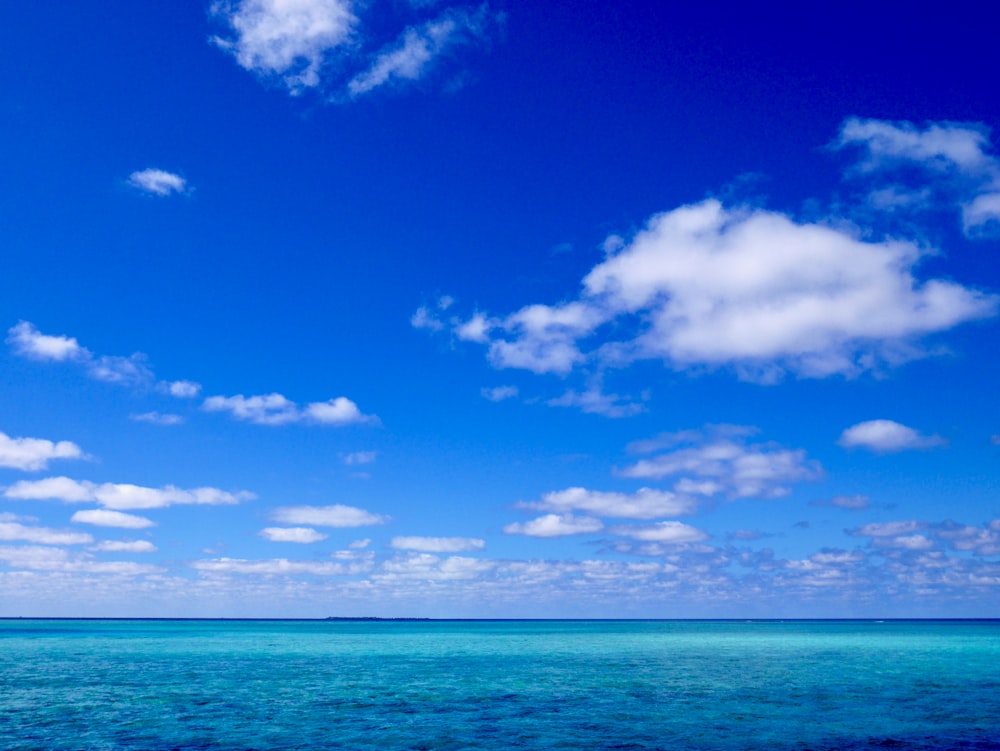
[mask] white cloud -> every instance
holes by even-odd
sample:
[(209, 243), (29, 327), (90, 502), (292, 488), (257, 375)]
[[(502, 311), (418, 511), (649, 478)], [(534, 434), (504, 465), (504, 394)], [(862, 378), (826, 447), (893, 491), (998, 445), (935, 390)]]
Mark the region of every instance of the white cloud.
[(352, 550), (360, 550), (368, 547), (371, 541), (370, 538), (366, 538), (358, 540), (351, 542), (347, 547)]
[(348, 568), (343, 564), (335, 562), (303, 561), (291, 561), (284, 558), (260, 560), (251, 560), (227, 558), (194, 561), (191, 566), (201, 572), (223, 574), (244, 574), (270, 576), (284, 576), (302, 574), (328, 576), (348, 573)]
[(481, 550), (485, 548), (485, 541), (477, 538), (449, 537), (396, 536), (389, 542), (391, 547), (400, 550), (409, 550), (427, 553), (454, 553)]
[(940, 170), (957, 168), (968, 171), (980, 171), (991, 166), (993, 159), (985, 153), (990, 148), (989, 131), (977, 125), (957, 123), (930, 123), (923, 130), (909, 121), (893, 122), (870, 119), (850, 118), (844, 122), (836, 146), (841, 148), (852, 145), (861, 146), (868, 156), (861, 166), (869, 170), (885, 167), (887, 162), (918, 162), (930, 169)]
[(201, 384), (188, 380), (177, 380), (179, 381), (163, 382), (162, 386), (169, 394), (178, 398), (193, 398), (197, 397), (201, 390)]
[(54, 442), (46, 439), (28, 438), (12, 438), (0, 431), (0, 467), (4, 467), (29, 471), (35, 471), (47, 468), (48, 462), (55, 459), (79, 459), (83, 457), (83, 453), (79, 446), (69, 441), (62, 441)]
[(121, 541), (104, 540), (89, 549), (100, 552), (152, 553), (157, 551), (157, 547), (147, 540)]
[(577, 516), (570, 514), (548, 514), (523, 523), (514, 523), (504, 526), (503, 531), (507, 534), (521, 534), (536, 537), (552, 537), (585, 533), (592, 533), (601, 531), (604, 527), (603, 523), (599, 520), (591, 517)]
[(872, 523), (866, 524), (855, 530), (851, 530), (851, 534), (859, 536), (880, 537), (891, 537), (911, 534), (927, 526), (920, 522), (913, 520), (907, 520), (905, 521), (899, 521), (879, 523)]
[(482, 388), (480, 392), (482, 396), (490, 401), (497, 402), (517, 397), (519, 393), (517, 386), (498, 386), (490, 388)]
[(643, 412), (646, 408), (642, 403), (631, 401), (626, 397), (616, 394), (607, 394), (602, 391), (600, 384), (593, 384), (586, 390), (581, 392), (571, 389), (565, 392), (562, 396), (551, 399), (546, 402), (549, 406), (568, 407), (575, 407), (588, 414), (596, 414), (615, 419), (634, 416)]
[(697, 503), (690, 498), (672, 492), (647, 488), (642, 488), (633, 494), (595, 491), (579, 487), (572, 487), (563, 490), (545, 493), (540, 501), (520, 503), (518, 507), (561, 513), (579, 511), (604, 517), (635, 519), (649, 519), (695, 513)]
[(266, 539), (275, 542), (287, 542), (305, 544), (314, 543), (327, 539), (328, 535), (323, 534), (314, 529), (307, 527), (289, 527), (285, 528), (275, 527), (270, 527), (261, 530), (259, 534)]
[(222, 18), (229, 26), (233, 34), (230, 38), (214, 37), (213, 41), (222, 48), (232, 53), (241, 67), (265, 79), (278, 78), (293, 94), (320, 85), (320, 72), (334, 50), (349, 43), (358, 20), (353, 11), (354, 3), (349, 0), (240, 0), (236, 2), (216, 2), (211, 9), (213, 15)]
[(674, 544), (700, 542), (708, 538), (707, 534), (697, 528), (675, 521), (664, 521), (650, 525), (624, 525), (613, 527), (609, 530), (614, 534), (628, 537), (642, 541)]
[(375, 451), (360, 451), (348, 453), (343, 459), (344, 463), (350, 466), (357, 465), (361, 465), (374, 463), (376, 461), (377, 455)]
[(130, 529), (141, 529), (155, 526), (154, 522), (144, 517), (105, 509), (94, 509), (90, 510), (77, 511), (71, 518), (72, 522), (89, 524), (97, 526)]
[(303, 506), (281, 507), (274, 510), (271, 515), (272, 520), (285, 524), (324, 526), (339, 528), (349, 528), (384, 524), (390, 518), (384, 515), (374, 514), (359, 508), (337, 504), (328, 506)]
[(963, 225), (966, 233), (970, 233), (989, 224), (1000, 221), (1000, 192), (987, 192), (977, 196), (964, 206), (962, 212)]
[(128, 184), (133, 187), (144, 192), (160, 196), (167, 196), (173, 193), (184, 193), (186, 189), (186, 180), (177, 174), (154, 168), (149, 168), (133, 172), (128, 179)]
[(347, 84), (348, 93), (354, 98), (380, 87), (398, 81), (414, 81), (424, 76), (433, 62), (452, 47), (462, 44), (467, 44), (482, 36), (487, 19), (485, 4), (473, 15), (462, 9), (449, 9), (439, 17), (420, 26), (407, 28), (396, 41), (379, 52), (368, 69), (353, 77)]
[(924, 436), (914, 429), (891, 420), (879, 419), (858, 423), (844, 430), (838, 442), (844, 448), (863, 448), (880, 453), (929, 448), (942, 445), (946, 442), (938, 435)]
[(442, 559), (437, 556), (425, 553), (416, 553), (385, 561), (381, 573), (374, 577), (376, 581), (388, 582), (398, 580), (455, 581), (476, 579), (483, 573), (496, 567), (495, 561), (458, 556), (452, 556)]
[(278, 425), (302, 422), (332, 425), (342, 425), (366, 423), (378, 424), (377, 416), (363, 414), (354, 402), (344, 397), (338, 397), (325, 402), (314, 402), (302, 407), (278, 393), (246, 397), (241, 394), (230, 397), (218, 396), (208, 397), (203, 404), (203, 410), (214, 412), (229, 412), (234, 418), (262, 425)]
[(174, 426), (184, 423), (184, 418), (179, 415), (171, 413), (162, 413), (155, 411), (142, 413), (135, 413), (130, 415), (129, 419), (138, 422), (142, 422), (164, 426)]
[(11, 344), (17, 354), (37, 360), (63, 361), (81, 359), (89, 354), (85, 348), (81, 347), (76, 339), (71, 337), (47, 335), (43, 334), (32, 324), (26, 321), (21, 321), (8, 330), (7, 342)]
[(93, 542), (92, 536), (84, 533), (61, 531), (43, 527), (26, 526), (15, 522), (0, 522), (0, 541), (21, 541), (53, 546), (87, 544)]
[(256, 498), (254, 494), (246, 491), (230, 492), (210, 487), (203, 487), (186, 490), (170, 485), (160, 488), (153, 488), (124, 483), (107, 483), (99, 484), (88, 481), (78, 481), (65, 477), (55, 477), (34, 481), (21, 481), (7, 488), (4, 492), (5, 497), (20, 500), (60, 500), (66, 502), (96, 502), (107, 509), (126, 510), (163, 508), (175, 505), (232, 505)]
[(480, 313), (475, 313), (469, 320), (455, 325), (454, 332), (457, 338), (464, 341), (469, 341), (481, 343), (485, 343), (489, 341), (488, 332), (495, 327), (496, 322), (490, 320)]
[[(822, 471), (818, 463), (807, 459), (805, 451), (785, 449), (774, 444), (751, 444), (746, 441), (746, 431), (742, 435), (725, 427), (709, 429), (706, 433), (687, 431), (676, 441), (693, 445), (641, 460), (618, 472), (625, 477), (659, 479), (670, 476), (681, 476), (673, 488), (680, 493), (709, 496), (724, 493), (731, 498), (774, 498), (788, 495), (788, 483), (818, 479)], [(657, 445), (654, 441), (647, 446)]]
[(896, 240), (868, 241), (851, 228), (798, 221), (778, 212), (746, 208), (727, 209), (714, 198), (656, 215), (622, 248), (608, 257), (585, 275), (580, 299), (553, 306), (534, 303), (500, 320), (489, 334), (489, 359), (497, 367), (563, 374), (587, 362), (623, 365), (641, 359), (660, 359), (673, 368), (731, 366), (745, 380), (776, 381), (789, 371), (804, 377), (852, 376), (926, 354), (919, 340), (964, 322), (995, 315), (1000, 299), (945, 279), (918, 280), (913, 270), (931, 251), (919, 243)]
[(11, 568), (38, 571), (91, 573), (127, 576), (162, 573), (163, 569), (154, 566), (118, 561), (96, 561), (88, 554), (71, 554), (65, 549), (39, 546), (13, 546), (0, 548), (0, 561), (5, 561)]

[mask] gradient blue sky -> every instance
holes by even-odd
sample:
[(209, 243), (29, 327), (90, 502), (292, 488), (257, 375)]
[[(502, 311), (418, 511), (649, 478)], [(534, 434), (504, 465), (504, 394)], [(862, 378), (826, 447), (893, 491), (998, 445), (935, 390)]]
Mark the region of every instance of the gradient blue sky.
[(902, 14), (891, 5), (718, 9), (637, 3), (249, 0), (11, 4), (1, 7), (0, 327), (0, 615), (229, 616), (703, 617), (1000, 616), (1000, 410), (996, 390), (1000, 297), (1000, 164), (993, 27), (960, 3), (933, 17)]

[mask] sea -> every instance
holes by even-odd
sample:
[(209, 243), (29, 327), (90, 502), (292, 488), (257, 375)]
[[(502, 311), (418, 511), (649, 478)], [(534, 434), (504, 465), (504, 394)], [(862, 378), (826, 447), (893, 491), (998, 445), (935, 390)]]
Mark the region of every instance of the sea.
[(1000, 621), (762, 621), (48, 620), (0, 619), (0, 749), (32, 750), (241, 751), (356, 749), (412, 749), (761, 750), (908, 749), (983, 751), (1000, 748)]

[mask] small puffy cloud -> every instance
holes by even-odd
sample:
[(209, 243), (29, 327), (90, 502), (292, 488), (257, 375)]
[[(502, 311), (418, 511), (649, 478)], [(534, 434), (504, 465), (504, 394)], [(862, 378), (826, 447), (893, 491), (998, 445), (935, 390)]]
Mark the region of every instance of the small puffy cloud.
[(238, 0), (234, 2), (222, 0), (211, 5), (211, 13), (230, 27), (231, 35), (227, 37), (213, 37), (215, 44), (232, 54), (241, 67), (266, 80), (278, 79), (294, 94), (320, 85), (320, 72), (334, 50), (349, 43), (358, 20), (353, 11), (353, 3), (348, 0)]
[(57, 546), (87, 544), (93, 542), (93, 536), (84, 533), (61, 531), (43, 527), (28, 526), (15, 522), (0, 522), (0, 541), (22, 541), (36, 544)]
[[(731, 498), (776, 498), (789, 494), (789, 483), (818, 479), (822, 472), (818, 463), (807, 459), (805, 451), (785, 449), (775, 444), (752, 444), (747, 441), (748, 430), (739, 431), (723, 426), (702, 431), (686, 431), (675, 438), (681, 448), (644, 459), (619, 471), (622, 476), (645, 479), (660, 479), (670, 476), (679, 477), (674, 490), (684, 493), (710, 496), (722, 493)], [(649, 442), (646, 447), (656, 447), (656, 442)]]
[(184, 193), (186, 189), (186, 180), (177, 174), (154, 168), (148, 168), (143, 170), (133, 172), (128, 179), (128, 184), (135, 189), (158, 196), (166, 196), (176, 193)]
[(611, 533), (642, 541), (673, 544), (701, 542), (709, 537), (705, 532), (689, 525), (674, 521), (664, 521), (650, 525), (622, 525), (610, 528)]
[(185, 420), (182, 416), (171, 413), (162, 413), (155, 411), (141, 413), (133, 413), (128, 418), (137, 422), (143, 422), (156, 425), (165, 426), (173, 426), (182, 424)]
[(353, 77), (346, 85), (350, 97), (358, 97), (380, 87), (403, 81), (414, 81), (423, 77), (435, 61), (454, 47), (474, 42), (482, 38), (491, 19), (484, 4), (474, 14), (462, 9), (449, 9), (437, 18), (420, 25), (407, 28), (393, 44), (387, 46), (376, 55), (369, 68)]
[(124, 541), (103, 540), (89, 549), (98, 552), (150, 553), (157, 551), (156, 545), (146, 540)]
[(377, 455), (375, 451), (360, 451), (348, 453), (343, 459), (344, 463), (350, 466), (370, 464), (376, 461)]
[(226, 574), (241, 574), (266, 576), (313, 575), (327, 576), (344, 574), (350, 572), (343, 563), (312, 561), (291, 561), (284, 558), (260, 560), (251, 560), (227, 558), (194, 561), (191, 566), (201, 573)]
[(563, 490), (545, 493), (540, 501), (517, 504), (523, 508), (550, 511), (564, 514), (577, 511), (604, 517), (636, 519), (649, 519), (695, 513), (696, 501), (673, 492), (641, 487), (635, 494), (589, 490), (581, 487), (572, 487)]
[(1000, 190), (996, 191), (980, 194), (963, 207), (962, 212), (963, 225), (967, 234), (971, 234), (980, 229), (1000, 221)]
[(34, 481), (21, 481), (7, 488), (4, 492), (5, 497), (18, 500), (58, 500), (66, 502), (96, 502), (107, 509), (124, 510), (164, 508), (176, 505), (234, 505), (257, 497), (246, 491), (230, 492), (210, 487), (203, 487), (186, 490), (170, 485), (160, 488), (154, 488), (125, 483), (107, 483), (99, 484), (88, 481), (78, 481), (65, 477), (55, 477)]
[(926, 436), (911, 428), (891, 420), (878, 419), (858, 423), (844, 430), (838, 442), (843, 448), (862, 448), (879, 453), (886, 453), (917, 449), (924, 449), (944, 445), (944, 439), (936, 435)]
[(498, 386), (490, 388), (482, 388), (480, 394), (489, 401), (497, 402), (517, 397), (519, 393), (517, 386)]
[(79, 459), (83, 457), (83, 453), (79, 446), (69, 441), (61, 441), (55, 442), (45, 439), (20, 437), (15, 439), (0, 431), (0, 467), (12, 468), (27, 471), (37, 471), (47, 468), (49, 461), (57, 459)]
[(324, 526), (339, 528), (350, 528), (383, 524), (389, 520), (387, 516), (371, 513), (360, 508), (344, 505), (337, 504), (326, 506), (301, 506), (281, 507), (274, 510), (270, 516), (273, 520), (283, 524)]
[(163, 382), (162, 385), (163, 389), (172, 396), (179, 398), (194, 398), (198, 396), (201, 390), (201, 384), (188, 380), (177, 380), (179, 381)]
[(241, 394), (230, 397), (218, 396), (208, 397), (203, 404), (203, 409), (212, 412), (228, 412), (236, 419), (251, 422), (256, 424), (273, 426), (300, 422), (330, 425), (342, 425), (366, 423), (379, 423), (376, 416), (363, 414), (354, 402), (344, 397), (338, 397), (325, 402), (314, 402), (302, 407), (278, 393), (246, 397)]
[(400, 550), (409, 550), (427, 553), (452, 553), (476, 551), (485, 548), (485, 541), (477, 538), (449, 537), (396, 536), (389, 542), (391, 547)]
[(507, 534), (520, 534), (535, 537), (552, 537), (586, 533), (600, 532), (604, 527), (603, 523), (595, 518), (583, 516), (575, 516), (571, 514), (548, 514), (523, 523), (514, 523), (504, 526), (503, 531)]
[(259, 536), (274, 542), (287, 542), (305, 544), (314, 543), (327, 539), (328, 535), (323, 534), (314, 529), (307, 527), (271, 527), (260, 530)]
[(97, 526), (130, 529), (141, 529), (156, 526), (153, 521), (144, 517), (105, 509), (79, 510), (70, 518), (72, 522), (89, 524)]
[(421, 306), (415, 311), (410, 320), (411, 326), (418, 329), (423, 329), (433, 331), (441, 331), (444, 327), (444, 323), (426, 306)]
[(475, 313), (471, 318), (463, 323), (455, 324), (454, 331), (456, 337), (461, 340), (482, 343), (488, 342), (489, 338), (488, 333), (496, 324), (481, 313)]
[(84, 358), (89, 355), (88, 351), (80, 345), (75, 338), (60, 335), (56, 336), (42, 334), (32, 323), (25, 321), (21, 321), (8, 331), (7, 342), (11, 344), (17, 354), (36, 360), (61, 361), (74, 360)]

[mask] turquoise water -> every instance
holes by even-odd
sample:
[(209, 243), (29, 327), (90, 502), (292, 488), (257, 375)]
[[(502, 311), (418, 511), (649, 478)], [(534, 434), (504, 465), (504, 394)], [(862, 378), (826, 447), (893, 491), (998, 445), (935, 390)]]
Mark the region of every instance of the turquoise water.
[(1000, 622), (468, 622), (134, 621), (56, 621), (0, 620), (0, 749), (268, 750), (283, 749), (841, 749), (1000, 749)]

